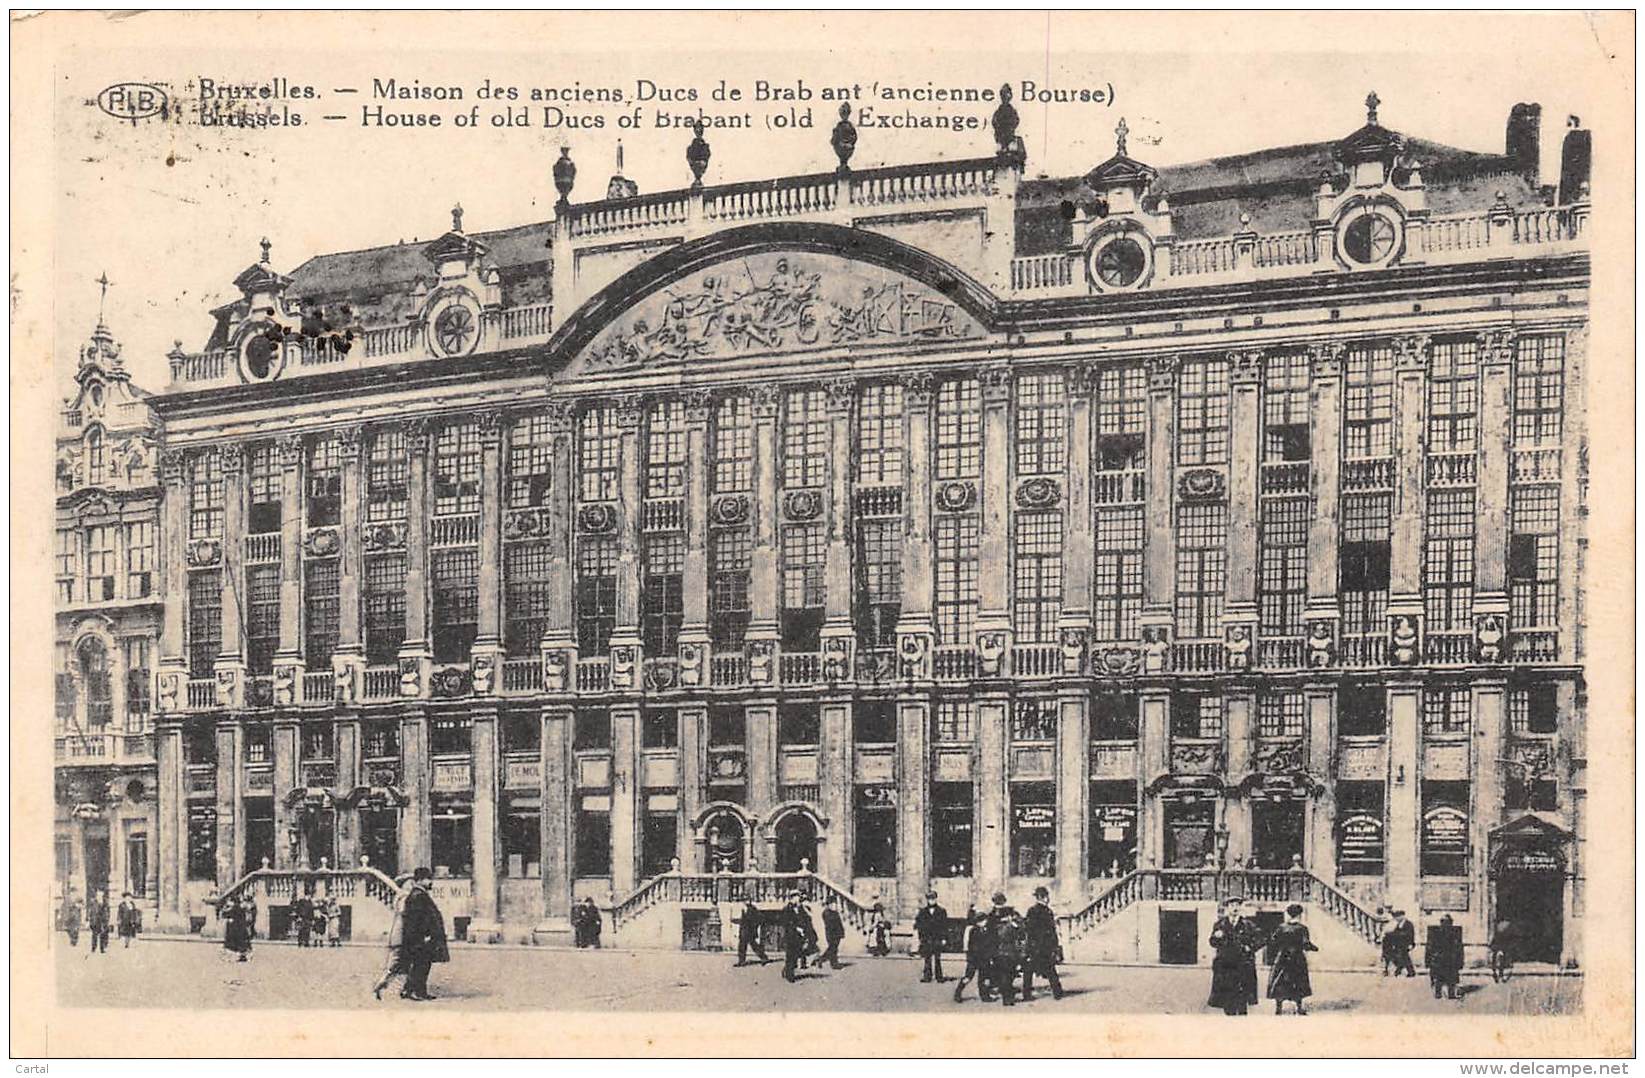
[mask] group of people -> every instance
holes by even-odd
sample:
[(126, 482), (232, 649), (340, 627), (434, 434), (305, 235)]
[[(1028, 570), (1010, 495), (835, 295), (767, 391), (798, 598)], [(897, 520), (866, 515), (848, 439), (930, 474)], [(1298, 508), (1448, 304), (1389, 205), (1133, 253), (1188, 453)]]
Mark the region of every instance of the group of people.
[(826, 901), (821, 914), (823, 929), (820, 937), (812, 913), (799, 889), (789, 891), (786, 904), (780, 911), (769, 912), (761, 910), (752, 900), (746, 901), (740, 915), (733, 920), (738, 926), (738, 951), (737, 966), (747, 966), (750, 951), (764, 965), (770, 961), (762, 934), (768, 923), (781, 926), (784, 951), (783, 977), (790, 982), (797, 980), (797, 972), (810, 966), (822, 968), (825, 964), (836, 970), (842, 968), (838, 952), (845, 935), (844, 921), (832, 899)]
[(72, 885), (68, 885), (59, 909), (59, 926), (66, 934), (72, 947), (78, 946), (82, 923), (90, 935), (90, 953), (106, 953), (112, 925), (129, 949), (131, 941), (141, 932), (142, 915), (130, 892), (123, 893), (121, 902), (112, 916), (106, 890), (92, 891), (88, 901), (82, 904)]
[(432, 871), (426, 867), (418, 867), (408, 881), (402, 878), (404, 890), (396, 904), (388, 940), (388, 960), (385, 970), (373, 988), (373, 993), (380, 1001), (384, 989), (398, 977), (401, 981), (400, 998), (426, 1002), (437, 998), (429, 992), (428, 980), (433, 964), (450, 962), (444, 918), (432, 894)]
[(588, 896), (582, 902), (572, 906), (569, 917), (573, 933), (574, 944), (578, 948), (601, 948), (602, 918), (593, 898)]
[(1306, 1014), (1304, 1002), (1312, 993), (1307, 952), (1318, 950), (1302, 920), (1303, 906), (1293, 903), (1286, 908), (1284, 924), (1269, 934), (1256, 923), (1243, 899), (1223, 899), (1209, 941), (1213, 951), (1211, 991), (1206, 1005), (1220, 1009), (1227, 1015), (1245, 1015), (1259, 1000), (1256, 954), (1267, 946), (1273, 949), (1266, 994), (1275, 1004), (1275, 1015), (1283, 1013), (1284, 1002), (1292, 1001), (1296, 1015)]
[[(1464, 941), (1461, 926), (1455, 924), (1451, 914), (1442, 914), (1438, 923), (1429, 926), (1426, 934), (1424, 958), (1434, 998), (1461, 999), (1460, 976), (1464, 963)], [(1402, 909), (1384, 911), (1380, 945), (1383, 976), (1416, 976), (1412, 953), (1416, 944), (1416, 929)], [(1494, 979), (1502, 979), (1500, 968), (1506, 966), (1508, 923), (1503, 921), (1490, 941), (1491, 966)]]
[(292, 903), (290, 912), (291, 920), (300, 947), (341, 946), (342, 909), (335, 897), (323, 896), (316, 899), (306, 892), (297, 894)]
[(257, 908), (254, 896), (248, 891), (241, 895), (230, 895), (221, 902), (218, 908), (219, 916), (223, 923), (223, 947), (228, 953), (236, 955), (239, 962), (249, 961), (252, 950), (257, 918)]
[[(1057, 968), (1063, 957), (1047, 887), (1035, 888), (1035, 902), (1025, 914), (1019, 914), (1003, 893), (994, 893), (987, 913), (968, 906), (964, 924), (965, 968), (953, 993), (954, 1002), (962, 1002), (965, 987), (976, 979), (980, 999), (986, 1003), (998, 998), (1004, 1006), (1014, 1006), (1019, 999), (1018, 978), (1021, 982), (1020, 999), (1025, 1002), (1034, 1000), (1034, 980), (1037, 975), (1048, 985), (1055, 1000), (1063, 998), (1064, 990)], [(932, 936), (920, 931), (921, 917), (915, 918), (921, 953), (926, 956), (926, 972), (941, 982), (940, 935), (948, 917), (931, 892), (921, 915), (937, 934)]]

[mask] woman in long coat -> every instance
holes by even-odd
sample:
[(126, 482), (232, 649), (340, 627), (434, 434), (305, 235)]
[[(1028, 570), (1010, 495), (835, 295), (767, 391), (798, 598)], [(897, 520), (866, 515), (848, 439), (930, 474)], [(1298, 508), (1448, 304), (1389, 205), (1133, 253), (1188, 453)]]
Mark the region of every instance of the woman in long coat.
[(1305, 1014), (1304, 1001), (1312, 993), (1306, 952), (1319, 950), (1311, 941), (1308, 928), (1299, 922), (1304, 908), (1299, 904), (1290, 904), (1286, 911), (1286, 922), (1275, 931), (1270, 941), (1275, 950), (1267, 988), (1267, 997), (1275, 1001), (1275, 1015), (1282, 1013), (1283, 1002), (1287, 1000), (1294, 1002), (1297, 1014)]
[(246, 962), (252, 949), (253, 930), (245, 909), (237, 898), (230, 897), (225, 903), (222, 915), (224, 922), (224, 949), (230, 952), (238, 954), (238, 961)]
[(1226, 913), (1217, 920), (1209, 941), (1215, 953), (1212, 965), (1212, 983), (1207, 1005), (1220, 1008), (1228, 1015), (1246, 1015), (1249, 1007), (1259, 1000), (1254, 954), (1262, 946), (1261, 933), (1253, 922), (1244, 917), (1240, 902), (1231, 900), (1226, 906)]

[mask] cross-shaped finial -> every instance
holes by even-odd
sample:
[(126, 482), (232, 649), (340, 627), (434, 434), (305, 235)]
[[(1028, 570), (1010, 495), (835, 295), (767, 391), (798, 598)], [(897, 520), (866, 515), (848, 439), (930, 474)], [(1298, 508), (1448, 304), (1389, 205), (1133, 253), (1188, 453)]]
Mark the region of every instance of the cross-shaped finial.
[(451, 212), (453, 224), (453, 231), (458, 232), (462, 232), (462, 224), (463, 210), (459, 202), (453, 208)]
[(266, 236), (260, 240), (261, 254), (261, 263), (268, 264), (270, 260), (270, 255), (272, 243)]
[(1128, 126), (1125, 119), (1122, 117), (1115, 129), (1116, 136), (1117, 154), (1122, 155), (1126, 155), (1126, 142), (1128, 131)]
[(95, 281), (100, 284), (101, 291), (99, 309), (99, 323), (103, 323), (104, 309), (108, 287), (111, 283), (108, 278), (105, 271)]
[(620, 176), (623, 172), (624, 160), (623, 144), (619, 138), (616, 148), (616, 174)]
[(1365, 99), (1367, 110), (1367, 120), (1368, 124), (1378, 124), (1378, 115), (1377, 111), (1380, 101), (1374, 90)]

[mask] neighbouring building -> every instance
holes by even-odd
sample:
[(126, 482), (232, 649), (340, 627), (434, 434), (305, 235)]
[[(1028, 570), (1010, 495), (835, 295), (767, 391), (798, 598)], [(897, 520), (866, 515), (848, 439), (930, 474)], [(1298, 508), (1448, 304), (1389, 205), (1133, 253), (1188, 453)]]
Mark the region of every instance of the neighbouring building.
[(1157, 169), (1118, 149), (1082, 177), (1031, 179), (1007, 92), (987, 157), (854, 171), (855, 128), (842, 116), (832, 172), (709, 186), (701, 131), (686, 150), (691, 186), (647, 195), (618, 173), (600, 200), (572, 203), (577, 167), (560, 151), (554, 220), (491, 231), (465, 231), (461, 210), (438, 240), (314, 257), (284, 275), (263, 249), (201, 352), (171, 354), (160, 556), (168, 596), (158, 650), (160, 915), (171, 926), (208, 923), (212, 895), (251, 886), (274, 927), (291, 889), (324, 879), (352, 901), (355, 924), (381, 923), (385, 873), (431, 864), (447, 911), (471, 938), (555, 938), (573, 901), (593, 896), (624, 939), (711, 946), (732, 897), (777, 898), (797, 871), (809, 894), (835, 894), (858, 925), (876, 900), (905, 922), (933, 885), (950, 909), (1048, 884), (1076, 949), (1173, 962), (1203, 960), (1212, 898), (1241, 892), (1271, 913), (1300, 897), (1321, 929), (1367, 950), (1379, 904), (1458, 918), (1476, 945), (1500, 918), (1517, 923), (1523, 960), (1574, 961), (1583, 917), (1584, 709), (1581, 590), (1586, 456), (1587, 132), (1570, 135), (1559, 185), (1541, 182), (1538, 105), (1513, 107), (1503, 154), (1457, 150), (1367, 122), (1343, 138)]
[(110, 329), (100, 320), (78, 353), (75, 394), (61, 411), (55, 441), (55, 535), (54, 904), (69, 886), (82, 901), (91, 891), (108, 890), (113, 907), (128, 890), (149, 913), (148, 924), (157, 908), (159, 812), (153, 697), (161, 620), (158, 454), (160, 438), (149, 395), (132, 383)]

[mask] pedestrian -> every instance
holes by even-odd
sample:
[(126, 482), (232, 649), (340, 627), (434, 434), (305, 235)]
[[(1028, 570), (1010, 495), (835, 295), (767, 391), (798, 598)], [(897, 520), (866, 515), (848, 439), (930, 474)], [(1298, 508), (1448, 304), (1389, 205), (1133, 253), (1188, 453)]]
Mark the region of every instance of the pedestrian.
[(964, 988), (975, 978), (978, 984), (979, 998), (985, 1003), (993, 1000), (991, 969), (994, 955), (993, 936), (987, 922), (987, 917), (972, 904), (967, 909), (964, 947), (966, 958), (965, 968), (954, 992), (954, 1002), (961, 1002)]
[(406, 897), (401, 922), (401, 947), (407, 975), (400, 994), (402, 998), (423, 1001), (435, 999), (428, 991), (428, 979), (432, 964), (449, 962), (449, 953), (444, 919), (431, 893), (432, 873), (426, 866), (419, 866), (414, 873), (410, 890)]
[(409, 878), (401, 877), (395, 881), (400, 890), (395, 900), (387, 942), (388, 960), (383, 973), (373, 988), (374, 996), (381, 1001), (383, 991), (395, 977), (405, 978), (407, 971), (402, 944), (403, 940), (403, 912), (405, 900), (409, 892)]
[(770, 962), (760, 935), (765, 915), (751, 900), (746, 900), (740, 917), (733, 920), (738, 926), (738, 953), (737, 966), (746, 966), (748, 950), (753, 950), (762, 965)]
[(238, 898), (231, 896), (222, 905), (221, 914), (224, 925), (224, 949), (229, 953), (237, 955), (237, 961), (248, 962), (252, 948), (252, 928), (246, 917), (246, 911)]
[(316, 948), (324, 948), (328, 927), (329, 910), (334, 900), (328, 896), (319, 899), (315, 902), (312, 915), (311, 940), (311, 945)]
[(870, 915), (870, 942), (868, 950), (871, 955), (881, 957), (888, 955), (891, 949), (890, 940), (892, 925), (880, 901), (876, 900), (871, 908)]
[(105, 891), (100, 890), (93, 892), (87, 905), (87, 924), (90, 934), (90, 952), (95, 953), (106, 953), (110, 930), (110, 912)]
[(1304, 1002), (1312, 993), (1306, 952), (1319, 950), (1311, 941), (1308, 928), (1300, 922), (1304, 907), (1293, 902), (1286, 909), (1286, 921), (1273, 934), (1269, 942), (1275, 948), (1267, 988), (1267, 997), (1275, 1001), (1275, 1015), (1282, 1013), (1283, 1003), (1288, 1000), (1293, 1001), (1297, 1015), (1305, 1015)]
[(125, 892), (117, 909), (117, 931), (126, 949), (130, 947), (132, 940), (138, 936), (141, 930), (141, 910), (134, 901), (130, 892)]
[(1461, 998), (1459, 983), (1464, 956), (1464, 942), (1461, 927), (1454, 924), (1449, 913), (1442, 915), (1438, 924), (1429, 926), (1425, 946), (1425, 960), (1434, 996), (1437, 1000), (1445, 995), (1454, 1000)]
[(312, 930), (314, 904), (307, 891), (299, 890), (290, 907), (290, 916), (296, 931), (298, 947), (309, 947)]
[(1402, 972), (1413, 979), (1416, 975), (1411, 955), (1416, 943), (1416, 935), (1414, 926), (1401, 909), (1395, 909), (1390, 912), (1395, 924), (1385, 933), (1383, 940), (1384, 952), (1384, 972), (1391, 966), (1395, 977)]
[(592, 896), (584, 898), (583, 907), (583, 923), (586, 946), (596, 949), (601, 948), (601, 936), (603, 924), (600, 912)]
[(1248, 1007), (1258, 1001), (1254, 954), (1261, 946), (1260, 934), (1255, 925), (1244, 916), (1243, 904), (1237, 900), (1224, 902), (1222, 914), (1215, 923), (1209, 942), (1215, 953), (1212, 965), (1212, 983), (1207, 1005), (1220, 1008), (1229, 1016), (1248, 1014)]
[(1060, 1000), (1065, 993), (1056, 967), (1063, 957), (1057, 933), (1055, 916), (1049, 905), (1049, 890), (1040, 885), (1034, 890), (1035, 903), (1025, 915), (1025, 957), (1021, 998), (1026, 1002), (1033, 999), (1033, 985), (1035, 974), (1040, 975), (1050, 987), (1054, 999)]
[(942, 952), (948, 917), (945, 909), (939, 904), (937, 892), (933, 890), (926, 893), (926, 903), (916, 916), (913, 925), (918, 941), (918, 951), (923, 960), (922, 983), (938, 982), (943, 983), (947, 981), (942, 968)]
[(834, 898), (830, 896), (825, 901), (825, 905), (821, 915), (826, 943), (826, 947), (817, 963), (819, 967), (825, 962), (829, 963), (832, 969), (838, 970), (842, 968), (839, 958), (839, 948), (845, 936), (845, 927)]
[(996, 892), (992, 897), (992, 908), (988, 916), (988, 925), (993, 941), (990, 981), (994, 989), (1000, 995), (1003, 1006), (1015, 1006), (1017, 993), (1016, 981), (1024, 956), (1024, 930), (1021, 916), (1008, 903), (1004, 893)]
[(328, 947), (341, 947), (341, 937), (342, 911), (338, 901), (335, 897), (327, 899), (326, 910), (326, 924), (325, 937)]
[(796, 981), (796, 971), (802, 962), (806, 951), (809, 918), (802, 907), (800, 891), (790, 891), (788, 902), (782, 912), (784, 955), (783, 978), (790, 982)]
[(78, 947), (82, 915), (81, 903), (72, 883), (65, 886), (64, 896), (59, 912), (60, 925), (67, 934), (71, 947)]
[(1491, 969), (1493, 981), (1499, 983), (1507, 980), (1511, 974), (1512, 962), (1512, 953), (1516, 937), (1514, 925), (1507, 918), (1497, 922), (1488, 942)]

